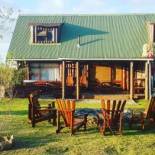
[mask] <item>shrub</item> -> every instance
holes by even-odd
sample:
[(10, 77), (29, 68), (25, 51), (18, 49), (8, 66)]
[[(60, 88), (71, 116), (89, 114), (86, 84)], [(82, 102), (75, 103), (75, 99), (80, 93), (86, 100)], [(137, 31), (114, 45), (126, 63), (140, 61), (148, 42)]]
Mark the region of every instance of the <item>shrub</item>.
[(18, 69), (18, 70), (14, 68), (9, 67), (9, 66), (4, 64), (0, 64), (0, 98), (4, 97), (5, 92), (8, 90), (12, 92), (13, 92), (14, 87), (17, 85), (21, 85), (23, 81), (25, 78), (26, 73), (26, 69), (24, 68)]

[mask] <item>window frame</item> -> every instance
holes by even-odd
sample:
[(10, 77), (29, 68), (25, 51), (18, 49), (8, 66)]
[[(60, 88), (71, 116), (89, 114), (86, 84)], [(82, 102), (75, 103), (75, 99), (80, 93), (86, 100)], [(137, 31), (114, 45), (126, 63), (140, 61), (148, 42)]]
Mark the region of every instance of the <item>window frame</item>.
[[(45, 23), (40, 24), (34, 23), (36, 24), (29, 24), (30, 26), (30, 44), (37, 45), (51, 45), (60, 44), (60, 38), (61, 40), (60, 34), (61, 36), (60, 32), (61, 34), (61, 26), (63, 25), (62, 23), (56, 24), (57, 23), (53, 24), (55, 23), (51, 24), (45, 24)], [(38, 37), (42, 37), (40, 36), (39, 35), (39, 31), (38, 33), (39, 26), (41, 29), (41, 26), (43, 30), (44, 29), (49, 32), (50, 30), (51, 32), (51, 36), (52, 34), (51, 40), (46, 39), (41, 41), (38, 41)], [(46, 38), (47, 37), (48, 37), (48, 35), (46, 36), (42, 36)]]

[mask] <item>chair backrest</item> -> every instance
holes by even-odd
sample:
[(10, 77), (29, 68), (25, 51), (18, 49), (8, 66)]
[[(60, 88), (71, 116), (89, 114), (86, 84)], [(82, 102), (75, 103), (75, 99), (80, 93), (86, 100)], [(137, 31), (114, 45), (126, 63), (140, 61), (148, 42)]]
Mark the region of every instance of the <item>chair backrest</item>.
[(125, 111), (124, 110), (124, 108), (126, 103), (125, 99), (124, 101), (122, 100), (103, 100), (105, 99), (101, 100), (101, 109), (103, 114), (105, 118), (109, 119), (110, 122), (115, 122), (119, 120), (121, 112)]
[(150, 101), (147, 111), (146, 116), (146, 118), (154, 118), (155, 120), (155, 97), (153, 96)]
[(41, 115), (41, 113), (37, 110), (40, 109), (40, 105), (38, 99), (38, 95), (36, 94), (31, 93), (28, 98), (29, 100), (29, 112), (30, 114), (28, 115), (32, 115), (32, 114), (36, 117), (40, 117)]
[(57, 108), (58, 112), (60, 113), (64, 120), (66, 126), (71, 126), (73, 124), (74, 120), (73, 113), (74, 115), (75, 109), (75, 100), (66, 100), (58, 99), (56, 100)]

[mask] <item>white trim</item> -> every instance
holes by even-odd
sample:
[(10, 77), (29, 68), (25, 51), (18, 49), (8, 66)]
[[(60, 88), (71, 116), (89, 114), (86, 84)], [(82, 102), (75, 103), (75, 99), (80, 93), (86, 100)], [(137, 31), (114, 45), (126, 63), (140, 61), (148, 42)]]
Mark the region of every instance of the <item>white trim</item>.
[(123, 59), (115, 58), (93, 58), (83, 59), (69, 58), (60, 58), (56, 59), (9, 59), (7, 60), (22, 61), (58, 61), (67, 60), (65, 61), (69, 60), (73, 60), (74, 61), (78, 60), (81, 61), (79, 60), (84, 61), (93, 61), (97, 60), (110, 61), (154, 61), (153, 57), (151, 60), (151, 58), (147, 59), (149, 58), (143, 59), (145, 58), (140, 59), (139, 57), (139, 59), (133, 58), (135, 59), (131, 59), (123, 58), (125, 59), (121, 58)]

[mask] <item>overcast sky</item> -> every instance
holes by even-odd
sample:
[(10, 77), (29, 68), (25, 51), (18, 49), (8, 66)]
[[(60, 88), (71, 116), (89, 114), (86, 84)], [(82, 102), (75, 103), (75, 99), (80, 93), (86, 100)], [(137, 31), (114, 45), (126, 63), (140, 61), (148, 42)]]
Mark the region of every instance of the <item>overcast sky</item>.
[[(12, 8), (18, 13), (20, 9), (20, 13), (29, 14), (99, 14), (128, 13), (155, 13), (155, 8), (154, 4), (155, 0), (0, 0), (0, 8), (5, 8), (3, 7)], [(12, 32), (15, 24), (12, 24), (11, 27), (10, 31), (2, 33), (5, 34), (5, 38), (4, 36), (2, 40), (0, 37), (0, 61), (5, 58), (6, 53), (8, 49), (11, 37)], [(1, 28), (0, 31), (1, 33)]]

